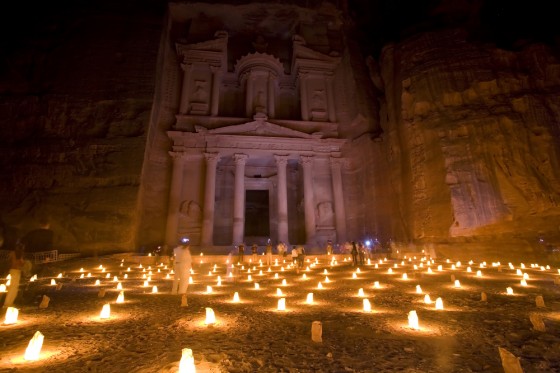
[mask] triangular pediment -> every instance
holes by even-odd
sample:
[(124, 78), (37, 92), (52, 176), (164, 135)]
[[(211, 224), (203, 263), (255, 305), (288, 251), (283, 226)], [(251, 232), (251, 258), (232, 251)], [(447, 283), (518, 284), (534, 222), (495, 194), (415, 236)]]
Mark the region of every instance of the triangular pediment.
[(308, 134), (265, 121), (257, 120), (251, 122), (212, 129), (209, 130), (201, 126), (195, 126), (196, 132), (217, 135), (230, 135), (253, 136), (273, 137), (290, 138), (302, 138), (306, 139), (311, 138), (316, 138), (317, 136)]

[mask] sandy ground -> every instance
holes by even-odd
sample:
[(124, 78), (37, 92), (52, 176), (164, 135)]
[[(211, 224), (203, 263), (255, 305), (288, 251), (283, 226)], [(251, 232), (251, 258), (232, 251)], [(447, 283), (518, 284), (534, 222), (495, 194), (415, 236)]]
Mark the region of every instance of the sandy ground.
[[(20, 316), (17, 325), (0, 325), (0, 372), (177, 372), (182, 348), (193, 349), (197, 372), (503, 372), (497, 347), (504, 347), (519, 357), (525, 372), (560, 372), (560, 286), (553, 284), (560, 276), (555, 266), (549, 270), (528, 267), (521, 271), (529, 275), (527, 288), (520, 285), (521, 276), (506, 263), (502, 263), (500, 271), (490, 263), (483, 269), (478, 262), (471, 265), (472, 272), (467, 272), (468, 262), (452, 270), (453, 262), (437, 261), (431, 265), (432, 274), (427, 274), (427, 262), (392, 260), (360, 266), (360, 273), (340, 256), (337, 264), (331, 266), (324, 255), (313, 267), (314, 256), (309, 256), (309, 270), (298, 274), (286, 264), (269, 267), (245, 267), (236, 278), (227, 280), (225, 262), (221, 258), (215, 273), (208, 274), (213, 268), (212, 257), (206, 257), (206, 263), (194, 265), (194, 284), (189, 286), (189, 306), (180, 307), (181, 297), (170, 295), (171, 281), (164, 278), (168, 271), (161, 266), (152, 266), (152, 280), (149, 287), (143, 287), (144, 268), (112, 258), (84, 259), (50, 264), (36, 282), (29, 285), (16, 301)], [(38, 329), (46, 337), (39, 361), (25, 362), (23, 356), (29, 340)], [(546, 332), (534, 331), (528, 316), (532, 311), (544, 316)], [(311, 341), (312, 321), (322, 321), (322, 342)], [(444, 310), (436, 310), (433, 304), (424, 304), (424, 294), (443, 299)], [(114, 274), (122, 281), (125, 297), (125, 304), (115, 304), (119, 292), (113, 279)], [(212, 327), (205, 324), (205, 307), (212, 307), (218, 321)], [(415, 309), (419, 318), (420, 330), (408, 326), (407, 313)], [(277, 288), (281, 289), (286, 300), (286, 311), (277, 311)], [(104, 303), (111, 303), (111, 318), (101, 321), (99, 314)], [(361, 287), (372, 306), (372, 312), (363, 312), (363, 300), (357, 293)], [(48, 309), (39, 309), (38, 305), (43, 293), (51, 298)], [(59, 272), (64, 274), (55, 281), (63, 284), (59, 291), (49, 283)], [(538, 309), (534, 301), (537, 295), (543, 295), (546, 307)], [(314, 304), (306, 304), (306, 295), (314, 292)], [(81, 266), (92, 278), (79, 279)], [(455, 288), (450, 275), (461, 281), (461, 288)], [(237, 290), (242, 301), (236, 304), (231, 300)], [(481, 291), (487, 292), (488, 302), (481, 301)], [(100, 288), (107, 289), (104, 298), (98, 297)], [(507, 286), (513, 287), (514, 295), (506, 295)], [(153, 284), (158, 286), (159, 294), (151, 294)], [(252, 281), (247, 280), (247, 268), (251, 268)], [(207, 285), (213, 286), (213, 294), (206, 294)], [(416, 285), (421, 285), (423, 294), (416, 294)], [(476, 277), (476, 270), (482, 270), (483, 278)], [(222, 285), (217, 287), (217, 276), (221, 276)], [(101, 286), (93, 285), (96, 279), (101, 279)], [(409, 280), (402, 280), (402, 273), (407, 273)], [(260, 290), (255, 290), (254, 282), (259, 282)], [(106, 269), (105, 273), (98, 267), (101, 263)], [(316, 288), (321, 280), (324, 289)], [(380, 288), (372, 286), (379, 280)], [(439, 263), (444, 271), (436, 270)]]

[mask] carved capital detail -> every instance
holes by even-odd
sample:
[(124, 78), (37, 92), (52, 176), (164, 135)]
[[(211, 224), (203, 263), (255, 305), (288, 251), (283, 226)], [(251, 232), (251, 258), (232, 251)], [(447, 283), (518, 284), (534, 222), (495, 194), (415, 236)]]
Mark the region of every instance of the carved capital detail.
[(330, 159), (330, 163), (332, 168), (336, 168), (340, 169), (344, 164), (346, 159), (338, 157), (332, 157), (331, 155)]
[(169, 151), (168, 153), (171, 157), (173, 161), (174, 162), (179, 161), (183, 161), (187, 159), (187, 154), (183, 152)]
[(206, 159), (207, 163), (211, 164), (212, 163), (217, 164), (220, 158), (220, 154), (218, 153), (206, 153), (205, 151), (204, 155)]
[(275, 154), (274, 157), (278, 166), (286, 166), (287, 164), (288, 159), (288, 155), (279, 155)]
[(314, 156), (305, 155), (301, 155), (299, 160), (302, 165), (307, 168), (308, 167), (312, 167), (314, 159)]
[(234, 154), (233, 157), (232, 157), (236, 165), (241, 164), (243, 164), (244, 165), (249, 157), (247, 154), (243, 154), (237, 153), (239, 154)]

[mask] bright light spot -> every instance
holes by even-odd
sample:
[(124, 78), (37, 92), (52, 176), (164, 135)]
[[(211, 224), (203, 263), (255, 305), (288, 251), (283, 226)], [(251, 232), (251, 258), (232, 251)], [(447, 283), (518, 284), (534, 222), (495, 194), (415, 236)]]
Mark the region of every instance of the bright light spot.
[(280, 278), (279, 277), (278, 273), (275, 273), (274, 278), (276, 279)]
[(116, 303), (119, 304), (125, 303), (124, 302), (124, 291), (120, 291), (120, 292), (117, 298)]
[(278, 300), (278, 305), (277, 307), (278, 311), (285, 311), (286, 309), (286, 299), (284, 298), (282, 298)]
[(322, 282), (319, 282), (317, 288), (319, 289), (323, 289), (323, 287), (321, 283)]
[(24, 355), (24, 359), (30, 361), (34, 360), (38, 360), (40, 354), (44, 339), (44, 335), (38, 331), (37, 331), (32, 338), (29, 343)]
[(50, 284), (54, 286), (56, 285), (56, 283), (55, 279), (51, 279), (51, 280)]
[(101, 311), (100, 316), (101, 319), (108, 319), (110, 316), (110, 312), (111, 312), (110, 308), (110, 304), (104, 304)]
[(455, 280), (454, 285), (455, 288), (461, 288), (461, 285), (459, 280)]
[(363, 288), (360, 288), (358, 292), (358, 296), (360, 297), (364, 297), (365, 296)]
[(282, 282), (282, 286), (287, 286), (287, 282), (286, 279), (283, 279)]
[(379, 289), (380, 288), (380, 284), (379, 281), (375, 281), (374, 284), (374, 288), (378, 288)]
[(277, 288), (276, 293), (277, 296), (282, 296), (283, 294), (281, 289), (279, 288)]
[(477, 270), (476, 275), (478, 277), (482, 277), (482, 272), (479, 270)]
[(526, 280), (522, 279), (520, 282), (521, 286), (525, 286), (523, 287), (527, 286), (527, 284)]
[(313, 304), (314, 299), (313, 298), (313, 293), (309, 293), (307, 294), (306, 303), (309, 304)]
[(442, 265), (438, 265), (437, 269), (439, 270), (437, 271), (443, 271), (443, 266)]
[(207, 294), (211, 294), (213, 291), (212, 286), (207, 285), (207, 289), (206, 292)]
[(189, 282), (188, 280), (189, 284), (193, 284), (194, 282), (194, 281), (193, 277), (189, 277)]
[(145, 287), (149, 287), (149, 281), (145, 280), (143, 283), (144, 288)]
[(429, 294), (426, 294), (424, 298), (424, 303), (427, 304), (431, 304), (432, 302), (430, 297)]
[(422, 289), (420, 285), (416, 285), (416, 292), (417, 294), (421, 294), (423, 293)]
[(524, 280), (528, 280), (529, 278), (529, 277), (528, 273), (523, 273), (523, 278)]
[(179, 373), (196, 373), (196, 370), (194, 362), (194, 358), (192, 352), (192, 350), (188, 348), (183, 348), (182, 351), (182, 355), (181, 359), (179, 363)]
[(259, 290), (260, 288), (260, 287), (259, 283), (254, 283), (254, 286), (255, 290)]
[(235, 292), (233, 298), (233, 302), (237, 303), (241, 301), (240, 300), (238, 292)]
[(408, 278), (407, 273), (403, 273), (402, 278), (403, 280), (407, 280)]
[(100, 286), (100, 281), (98, 278), (95, 282), (95, 284), (96, 286)]
[(429, 267), (428, 266), (427, 273), (431, 274), (432, 273), (433, 273), (432, 269)]
[(507, 287), (506, 291), (507, 295), (513, 295), (513, 289), (511, 287)]
[(211, 325), (215, 323), (216, 321), (215, 314), (212, 308), (208, 308), (207, 306), (206, 311), (206, 315), (205, 324), (207, 325)]
[(388, 274), (392, 274), (393, 273), (392, 268), (389, 268), (388, 270)]
[(118, 278), (119, 277), (115, 276), (114, 275), (113, 282), (118, 282)]
[(470, 272), (468, 273), (472, 272), (472, 270), (470, 266), (468, 267), (467, 268), (467, 272)]
[(58, 278), (62, 278), (62, 273), (59, 273), (57, 277)]
[(17, 322), (18, 318), (18, 309), (13, 307), (8, 307), (6, 311), (5, 317), (4, 324), (8, 325), (10, 324), (14, 324)]
[(367, 299), (363, 299), (363, 311), (366, 312), (371, 312), (371, 304), (369, 300)]
[(117, 285), (116, 289), (118, 290), (122, 290), (122, 284), (120, 281)]
[(443, 304), (443, 302), (441, 298), (439, 296), (436, 300), (435, 309), (438, 310), (442, 310), (444, 309)]
[(408, 323), (410, 328), (417, 330), (419, 330), (419, 322), (417, 314), (415, 310), (413, 310), (409, 312), (408, 317)]
[(158, 293), (158, 288), (155, 284), (152, 288), (152, 293)]

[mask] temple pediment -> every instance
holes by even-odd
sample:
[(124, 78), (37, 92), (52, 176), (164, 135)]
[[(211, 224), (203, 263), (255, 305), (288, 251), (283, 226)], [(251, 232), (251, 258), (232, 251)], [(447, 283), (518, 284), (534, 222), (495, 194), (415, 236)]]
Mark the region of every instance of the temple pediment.
[(214, 129), (207, 129), (201, 126), (194, 126), (197, 133), (213, 134), (218, 135), (231, 135), (256, 136), (290, 138), (298, 138), (302, 139), (315, 138), (321, 138), (322, 134), (313, 134), (311, 135), (306, 133), (291, 129), (270, 122), (259, 120), (249, 122), (237, 125), (233, 125)]

